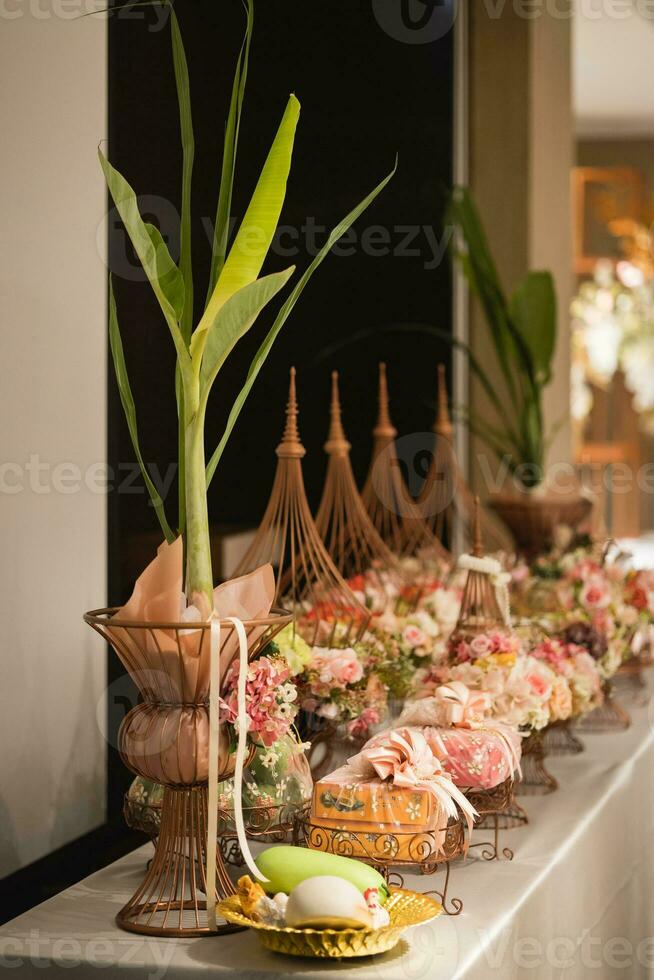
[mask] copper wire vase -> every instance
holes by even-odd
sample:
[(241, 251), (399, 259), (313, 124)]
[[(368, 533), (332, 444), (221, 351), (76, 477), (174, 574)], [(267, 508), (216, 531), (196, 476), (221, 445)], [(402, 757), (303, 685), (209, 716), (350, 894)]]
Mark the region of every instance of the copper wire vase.
[[(84, 620), (109, 642), (136, 685), (143, 700), (124, 717), (119, 734), (119, 752), (124, 763), (133, 773), (164, 784), (161, 821), (153, 859), (141, 884), (116, 917), (117, 925), (130, 932), (161, 937), (190, 937), (210, 934), (206, 913), (206, 855), (208, 811), (210, 624), (126, 621), (113, 618), (119, 609), (98, 609), (85, 614)], [(283, 609), (273, 609), (268, 617), (244, 621), (250, 659), (254, 658), (291, 618)], [(228, 622), (221, 624), (221, 675), (223, 679), (239, 648), (234, 625)], [(220, 846), (217, 850), (217, 900), (235, 893)], [(226, 736), (219, 749), (219, 778), (225, 778), (234, 772)], [(235, 931), (234, 925), (218, 926), (218, 934)]]

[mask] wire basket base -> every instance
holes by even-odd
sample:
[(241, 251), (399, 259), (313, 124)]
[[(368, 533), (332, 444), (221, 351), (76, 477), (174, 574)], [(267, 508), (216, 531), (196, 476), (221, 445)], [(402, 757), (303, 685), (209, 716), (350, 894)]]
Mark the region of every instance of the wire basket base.
[(443, 869), (445, 874), (442, 891), (432, 891), (423, 893), (436, 897), (447, 915), (458, 915), (463, 909), (463, 902), (457, 898), (448, 899), (451, 860), (464, 855), (467, 849), (465, 826), (462, 818), (450, 821), (444, 832), (440, 830), (410, 833), (357, 831), (349, 829), (330, 827), (310, 822), (311, 811), (308, 807), (296, 817), (294, 829), (294, 844), (345, 857), (353, 857), (374, 867), (385, 879), (390, 886), (404, 888), (404, 877), (400, 869), (410, 873), (430, 876)]
[(585, 747), (582, 741), (575, 734), (572, 729), (569, 722), (556, 722), (547, 726), (544, 735), (544, 747), (546, 755), (561, 755), (578, 754), (584, 751)]
[(542, 731), (534, 731), (523, 741), (522, 764), (522, 776), (516, 784), (516, 794), (521, 796), (528, 795), (546, 795), (558, 789), (558, 782), (548, 770), (545, 763), (547, 753), (544, 742), (544, 735)]
[(579, 720), (576, 727), (578, 731), (585, 733), (603, 733), (627, 730), (631, 724), (631, 716), (614, 697), (612, 683), (606, 682), (604, 702), (598, 707)]
[[(207, 786), (199, 786), (186, 789), (165, 788), (162, 807), (160, 830), (156, 841), (154, 857), (149, 864), (143, 881), (133, 896), (116, 916), (116, 923), (125, 930), (144, 935), (181, 938), (230, 933), (236, 931), (238, 927), (226, 924), (215, 930), (209, 927), (206, 911), (206, 876)], [(222, 849), (218, 847), (216, 892), (218, 899), (232, 895), (235, 890), (225, 866)]]

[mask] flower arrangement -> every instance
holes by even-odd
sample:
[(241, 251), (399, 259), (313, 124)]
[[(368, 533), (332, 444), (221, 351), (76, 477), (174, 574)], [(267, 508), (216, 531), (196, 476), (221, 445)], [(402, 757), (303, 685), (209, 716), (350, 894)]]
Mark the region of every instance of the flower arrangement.
[(521, 639), (511, 631), (498, 629), (470, 637), (455, 634), (450, 639), (447, 656), (442, 662), (433, 664), (428, 671), (416, 679), (416, 698), (431, 697), (441, 685), (459, 681), (472, 691), (487, 693), (490, 700), (490, 717), (494, 720), (525, 730), (539, 730), (566, 709), (565, 698), (554, 671), (548, 664), (526, 654)]
[(604, 564), (597, 560), (590, 547), (582, 546), (561, 555), (555, 552), (537, 559), (532, 568), (532, 578), (524, 589), (533, 603), (531, 612), (537, 616), (550, 633), (558, 632), (565, 643), (582, 647), (595, 659), (601, 678), (607, 681), (615, 674), (622, 662), (631, 656), (631, 643), (638, 616), (636, 609), (629, 603), (625, 589), (625, 571), (619, 563)]
[(388, 690), (373, 670), (378, 661), (371, 653), (375, 638), (366, 638), (350, 647), (340, 648), (328, 648), (314, 647), (311, 652), (311, 658), (302, 676), (300, 690), (301, 703), (304, 710), (337, 724), (346, 724), (348, 735), (365, 736), (371, 727), (382, 721), (386, 711)]
[(566, 720), (571, 717), (580, 717), (598, 706), (603, 702), (602, 680), (597, 663), (584, 647), (555, 638), (548, 637), (537, 643), (530, 651), (531, 656), (548, 664), (557, 675), (557, 706), (552, 720)]
[(449, 644), (449, 658), (451, 662), (464, 663), (491, 657), (494, 664), (513, 663), (522, 650), (520, 638), (515, 634), (506, 630), (497, 629), (487, 632), (483, 632), (467, 637), (458, 633), (451, 637)]
[(491, 699), (491, 719), (524, 730), (540, 730), (550, 722), (559, 708), (561, 696), (556, 684), (556, 675), (548, 665), (525, 654), (505, 653), (491, 654), (473, 660), (455, 664), (435, 672), (434, 680), (435, 686), (452, 681), (460, 681), (473, 691), (487, 692)]
[(641, 656), (646, 653), (651, 653), (654, 648), (654, 570), (631, 570), (626, 574), (624, 588), (625, 602), (630, 609), (635, 610), (636, 622), (631, 648), (634, 656)]
[[(291, 681), (291, 671), (287, 661), (269, 647), (263, 654), (248, 664), (246, 687), (246, 712), (248, 720), (248, 732), (250, 739), (256, 743), (269, 747), (288, 733), (298, 711), (298, 693), (296, 685)], [(238, 731), (237, 687), (239, 674), (239, 663), (237, 659), (230, 667), (226, 679), (226, 695), (221, 701), (221, 719), (230, 723)]]

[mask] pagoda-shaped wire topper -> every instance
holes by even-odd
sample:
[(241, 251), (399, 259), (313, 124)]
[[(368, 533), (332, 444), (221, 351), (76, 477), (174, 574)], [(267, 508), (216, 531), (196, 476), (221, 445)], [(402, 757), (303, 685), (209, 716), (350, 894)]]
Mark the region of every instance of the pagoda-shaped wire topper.
[(417, 505), (410, 493), (403, 478), (395, 446), (397, 431), (390, 418), (388, 389), (385, 363), (379, 363), (379, 408), (377, 424), (373, 430), (374, 443), (370, 467), (361, 495), (365, 507), (379, 535), (393, 553), (402, 557), (425, 553), (449, 562), (450, 556), (422, 519)]
[(459, 638), (464, 639), (499, 628), (511, 628), (508, 592), (503, 571), (499, 562), (495, 558), (484, 557), (481, 528), (481, 515), (479, 497), (475, 497), (473, 504), (473, 544), (471, 554), (460, 556), (458, 566), (468, 572), (462, 598), (458, 621), (452, 636), (452, 646)]
[[(448, 396), (445, 365), (438, 364), (438, 396), (437, 413), (433, 428), (435, 435), (435, 443), (431, 461), (423, 488), (418, 498), (418, 504), (421, 515), (435, 537), (446, 545), (450, 551), (456, 551), (467, 542), (471, 542), (475, 505), (474, 496), (464, 477), (458, 462), (454, 445), (453, 429), (448, 406)], [(480, 516), (483, 541), (491, 552), (506, 547), (507, 540), (483, 507)]]
[(406, 590), (407, 585), (398, 561), (374, 526), (359, 494), (352, 469), (350, 457), (351, 445), (346, 437), (342, 423), (338, 381), (338, 373), (334, 370), (332, 377), (329, 435), (324, 447), (328, 460), (324, 490), (316, 518), (317, 529), (338, 569), (346, 579), (366, 574), (377, 578), (377, 584), (383, 592), (390, 586), (395, 593)]
[(278, 462), (270, 499), (260, 526), (250, 547), (235, 573), (241, 575), (267, 562), (271, 562), (277, 573), (277, 598), (283, 595), (285, 606), (293, 612), (297, 629), (306, 641), (313, 645), (330, 646), (351, 643), (361, 636), (369, 622), (370, 614), (348, 586), (327, 551), (310, 512), (303, 479), (302, 465), (305, 449), (301, 442), (297, 424), (296, 371), (291, 367), (285, 430), (276, 451)]

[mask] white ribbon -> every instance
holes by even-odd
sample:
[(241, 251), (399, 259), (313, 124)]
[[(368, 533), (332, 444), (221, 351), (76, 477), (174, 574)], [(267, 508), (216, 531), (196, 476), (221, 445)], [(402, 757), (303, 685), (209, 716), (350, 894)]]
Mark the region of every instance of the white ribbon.
[(268, 880), (258, 869), (250, 851), (245, 829), (242, 807), (242, 792), (243, 770), (247, 744), (248, 720), (246, 705), (246, 691), (248, 664), (248, 649), (246, 632), (242, 621), (236, 617), (227, 617), (229, 621), (233, 623), (239, 639), (239, 670), (237, 692), (237, 708), (238, 738), (235, 767), (234, 782), (234, 814), (238, 840), (242, 856), (252, 875), (257, 879), (264, 882)]
[(217, 804), (218, 788), (219, 744), (220, 654), (220, 620), (214, 612), (211, 619), (210, 630), (210, 677), (209, 700), (209, 725), (210, 729), (209, 748), (207, 845), (207, 862), (206, 875), (207, 885), (206, 900), (208, 923), (210, 930), (217, 930), (216, 913), (216, 857), (218, 822)]
[[(219, 744), (220, 722), (219, 710), (220, 698), (220, 669), (221, 633), (220, 618), (213, 612), (211, 619), (209, 711), (210, 730), (207, 841), (207, 866), (206, 870), (207, 892), (206, 898), (208, 925), (211, 930), (217, 930), (216, 911), (216, 875), (218, 815)], [(243, 770), (247, 744), (248, 720), (246, 706), (246, 690), (248, 663), (248, 648), (246, 631), (241, 620), (236, 617), (225, 617), (234, 626), (239, 640), (239, 670), (237, 690), (237, 712), (238, 734), (234, 779), (234, 815), (239, 846), (244, 860), (251, 873), (262, 882), (267, 880), (259, 871), (254, 862), (246, 835), (242, 806)]]
[(509, 594), (508, 586), (511, 580), (510, 574), (504, 571), (499, 561), (490, 557), (479, 557), (468, 554), (459, 556), (458, 567), (463, 570), (479, 572), (488, 575), (495, 592), (496, 600), (505, 626), (510, 629), (512, 624), (511, 618)]

